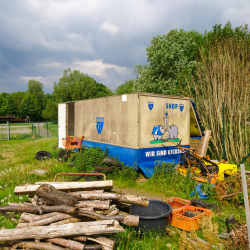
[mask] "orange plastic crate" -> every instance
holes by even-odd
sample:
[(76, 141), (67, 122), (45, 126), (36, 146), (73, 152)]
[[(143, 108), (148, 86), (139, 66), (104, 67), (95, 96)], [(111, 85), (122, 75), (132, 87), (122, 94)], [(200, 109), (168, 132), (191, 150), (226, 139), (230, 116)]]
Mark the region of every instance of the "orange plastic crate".
[[(195, 230), (199, 229), (199, 221), (200, 221), (202, 216), (211, 216), (212, 211), (211, 210), (198, 207), (191, 206), (187, 206), (187, 207), (182, 208), (174, 211), (172, 215), (172, 219), (171, 224), (173, 226), (190, 232), (193, 230)], [(189, 217), (184, 216), (184, 214), (186, 210), (198, 214), (197, 216), (191, 218)]]
[(68, 136), (67, 138), (63, 138), (62, 140), (62, 144), (65, 148), (66, 149), (80, 149), (82, 145), (82, 140), (84, 136), (78, 137), (70, 137)]
[(167, 202), (170, 206), (171, 204), (172, 210), (173, 211), (175, 211), (176, 210), (187, 206), (190, 205), (191, 202), (187, 200), (177, 197), (173, 197), (168, 199), (164, 202)]

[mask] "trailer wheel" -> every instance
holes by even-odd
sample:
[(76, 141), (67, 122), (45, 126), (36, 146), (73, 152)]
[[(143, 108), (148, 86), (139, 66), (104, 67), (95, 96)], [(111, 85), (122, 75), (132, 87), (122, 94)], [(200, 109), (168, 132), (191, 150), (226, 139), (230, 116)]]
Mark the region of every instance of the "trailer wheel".
[(60, 151), (57, 157), (57, 159), (59, 162), (63, 162), (67, 161), (68, 157), (68, 152), (65, 150), (61, 150), (63, 151)]

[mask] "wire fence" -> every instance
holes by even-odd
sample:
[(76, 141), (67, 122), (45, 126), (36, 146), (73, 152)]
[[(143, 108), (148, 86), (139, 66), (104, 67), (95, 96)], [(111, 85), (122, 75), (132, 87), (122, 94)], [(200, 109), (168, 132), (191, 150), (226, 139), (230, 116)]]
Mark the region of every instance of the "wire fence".
[(8, 122), (4, 124), (0, 124), (0, 140), (22, 139), (24, 139), (30, 137), (50, 137), (51, 135), (50, 131), (48, 129), (48, 122), (44, 122), (24, 123), (12, 123)]

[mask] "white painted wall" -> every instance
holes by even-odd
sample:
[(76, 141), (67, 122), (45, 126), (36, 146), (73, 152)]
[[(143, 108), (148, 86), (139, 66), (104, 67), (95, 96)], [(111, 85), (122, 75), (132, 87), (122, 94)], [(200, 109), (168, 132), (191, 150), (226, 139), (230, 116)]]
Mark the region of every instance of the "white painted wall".
[(67, 116), (67, 104), (65, 103), (61, 103), (63, 104), (58, 104), (58, 147), (60, 148), (64, 148), (62, 144), (62, 138), (66, 138), (67, 134), (66, 132), (67, 126), (67, 120), (66, 122)]

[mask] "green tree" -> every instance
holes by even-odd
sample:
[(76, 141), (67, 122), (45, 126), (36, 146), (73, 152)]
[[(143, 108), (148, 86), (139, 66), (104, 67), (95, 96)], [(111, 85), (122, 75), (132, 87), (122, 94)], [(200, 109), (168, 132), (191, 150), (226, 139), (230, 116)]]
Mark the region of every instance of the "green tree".
[(171, 30), (168, 34), (160, 36), (154, 37), (150, 45), (147, 49), (147, 60), (149, 64), (143, 66), (139, 64), (134, 67), (134, 72), (137, 78), (136, 78), (134, 86), (134, 91), (140, 91), (160, 94), (173, 95), (182, 95), (182, 89), (186, 88), (186, 80), (183, 75), (184, 73), (191, 76), (195, 70), (197, 57), (199, 53), (199, 48), (203, 42), (203, 35), (193, 30), (187, 32), (183, 30)]
[(10, 94), (6, 92), (2, 92), (0, 95), (0, 97), (4, 97), (3, 98), (7, 99), (7, 98)]
[(95, 82), (95, 91), (93, 97), (93, 98), (97, 98), (101, 97), (110, 96), (114, 95), (113, 91), (104, 85), (100, 83)]
[(9, 115), (12, 115), (17, 116), (18, 112), (18, 108), (13, 98), (12, 99), (12, 95), (9, 95), (7, 99), (7, 110), (9, 111), (7, 111)]
[[(98, 83), (92, 78), (87, 75), (85, 75), (78, 70), (74, 70), (73, 73), (70, 68), (64, 70), (64, 74), (63, 75), (60, 79), (58, 83), (54, 83), (54, 87), (53, 96), (54, 96), (56, 101), (59, 102), (75, 101), (76, 100), (90, 99), (96, 97), (111, 95), (112, 90), (110, 90), (102, 84)], [(102, 92), (101, 94), (98, 92)]]
[(46, 106), (47, 107), (43, 110), (42, 115), (44, 119), (51, 120), (57, 120), (58, 116), (58, 103), (52, 100), (48, 100)]
[(8, 113), (8, 103), (7, 99), (0, 95), (0, 116), (6, 116)]
[(26, 93), (25, 92), (17, 91), (19, 92), (14, 92), (10, 94), (12, 98), (15, 102), (17, 107), (19, 108), (22, 102), (25, 97)]
[[(43, 84), (40, 82), (32, 79), (30, 80), (29, 80), (27, 85), (28, 87), (27, 93), (29, 94), (29, 93), (34, 95), (39, 101), (40, 105), (44, 104), (43, 103), (44, 93), (43, 88)], [(43, 107), (40, 108), (43, 109)]]
[(41, 115), (41, 107), (39, 106), (39, 102), (36, 97), (32, 94), (27, 94), (27, 95), (22, 102), (20, 106), (19, 110), (21, 117), (27, 118), (26, 117), (28, 116), (30, 120), (37, 120)]
[(125, 83), (118, 86), (115, 90), (115, 94), (118, 95), (122, 94), (133, 93), (134, 80), (128, 80), (130, 81), (125, 81)]

